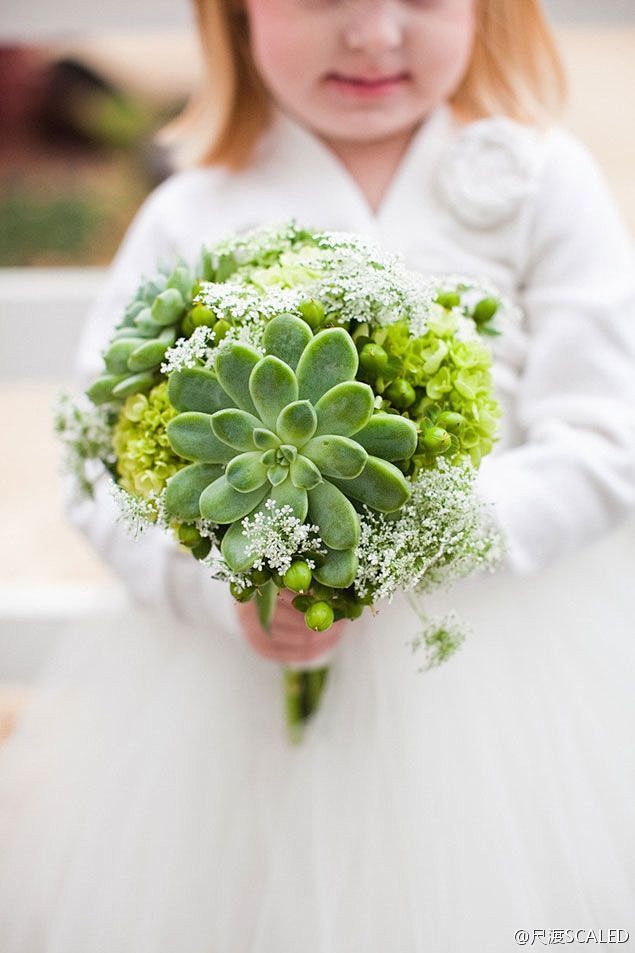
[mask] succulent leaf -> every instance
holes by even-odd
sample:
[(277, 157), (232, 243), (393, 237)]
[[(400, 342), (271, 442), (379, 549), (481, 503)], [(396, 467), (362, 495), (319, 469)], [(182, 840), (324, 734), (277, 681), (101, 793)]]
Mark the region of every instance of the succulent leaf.
[(149, 340), (142, 343), (131, 352), (128, 359), (128, 367), (130, 371), (135, 372), (151, 369), (159, 365), (162, 361), (170, 345), (167, 341), (155, 340)]
[(361, 444), (369, 453), (389, 461), (410, 459), (417, 447), (417, 429), (414, 423), (406, 418), (392, 414), (377, 413), (362, 430), (355, 434), (355, 440)]
[(128, 373), (122, 374), (108, 374), (100, 376), (86, 391), (86, 394), (94, 404), (99, 405), (112, 400), (114, 387), (129, 377)]
[(224, 443), (238, 451), (247, 451), (257, 449), (254, 439), (254, 430), (260, 426), (259, 419), (247, 412), (236, 408), (227, 408), (213, 414), (210, 419), (213, 432)]
[(327, 547), (340, 550), (353, 548), (358, 544), (360, 531), (358, 515), (350, 501), (338, 488), (328, 481), (324, 481), (309, 491), (309, 521), (319, 526), (320, 535)]
[(135, 374), (129, 374), (112, 388), (112, 396), (118, 399), (122, 399), (127, 397), (132, 394), (139, 393), (149, 390), (157, 383), (156, 375), (148, 371)]
[(281, 439), (299, 448), (313, 436), (317, 422), (316, 412), (308, 400), (293, 401), (281, 410), (275, 425), (276, 431)]
[(363, 447), (350, 438), (337, 435), (325, 435), (311, 439), (302, 449), (302, 454), (314, 463), (325, 477), (336, 477), (342, 479), (351, 479), (358, 476), (362, 471), (367, 459), (367, 454)]
[(235, 453), (213, 433), (210, 424), (211, 419), (210, 415), (197, 412), (183, 412), (167, 423), (167, 435), (173, 450), (180, 456), (190, 460), (194, 460), (205, 463), (226, 463)]
[(175, 323), (182, 315), (185, 311), (186, 307), (185, 302), (180, 292), (175, 288), (165, 288), (155, 299), (151, 307), (151, 316), (153, 321), (162, 327)]
[(273, 464), (267, 471), (269, 482), (275, 487), (282, 483), (287, 479), (289, 472), (288, 467), (278, 464)]
[(248, 515), (261, 501), (268, 490), (268, 484), (249, 492), (242, 493), (235, 489), (228, 481), (226, 476), (222, 475), (202, 491), (200, 498), (200, 511), (203, 518), (222, 524), (232, 523)]
[(315, 405), (317, 416), (317, 424), (316, 435), (331, 434), (338, 434), (344, 436), (351, 436), (366, 426), (372, 417), (374, 402), (374, 395), (370, 386), (358, 381), (346, 381), (334, 386), (323, 395)]
[(318, 468), (306, 457), (299, 455), (291, 464), (289, 469), (291, 480), (296, 487), (302, 488), (308, 490), (312, 489), (322, 482), (322, 477)]
[(298, 399), (298, 384), (293, 370), (279, 358), (270, 355), (260, 360), (258, 364), (252, 370), (249, 380), (249, 389), (253, 402), (262, 421), (268, 428), (274, 428), (279, 414), (288, 405)]
[(342, 328), (330, 328), (320, 332), (311, 339), (298, 362), (297, 375), (300, 397), (309, 399), (314, 404), (329, 390), (337, 384), (354, 379), (358, 364), (358, 355), (354, 344), (348, 333)]
[(301, 521), (305, 520), (308, 510), (308, 500), (306, 490), (294, 486), (289, 476), (285, 480), (278, 485), (272, 488), (270, 496), (276, 503), (280, 507), (287, 505), (291, 507), (294, 516)]
[(126, 374), (130, 369), (128, 363), (131, 354), (141, 345), (147, 343), (144, 339), (132, 337), (130, 338), (115, 340), (108, 348), (104, 354), (104, 360), (107, 371), (111, 374)]
[(266, 325), (263, 337), (263, 344), (267, 354), (271, 354), (279, 358), (295, 370), (301, 355), (312, 337), (312, 333), (306, 322), (290, 314), (281, 314), (274, 318)]
[(165, 502), (166, 510), (171, 517), (182, 520), (191, 521), (200, 518), (199, 499), (202, 491), (222, 474), (222, 469), (219, 465), (196, 463), (185, 467), (168, 480), (167, 484)]
[(322, 564), (315, 571), (315, 577), (321, 584), (340, 589), (346, 588), (353, 583), (357, 569), (358, 561), (354, 549), (347, 549), (343, 550), (329, 550)]
[(261, 461), (261, 453), (257, 451), (250, 451), (234, 457), (228, 464), (225, 471), (228, 482), (237, 490), (243, 493), (255, 490), (262, 486), (267, 479), (267, 468)]
[(261, 355), (252, 347), (245, 344), (233, 343), (221, 349), (218, 354), (214, 363), (214, 367), (218, 380), (225, 391), (238, 407), (256, 415), (257, 411), (250, 396), (249, 385), (249, 379), (252, 371), (261, 359)]
[(243, 530), (242, 524), (238, 522), (232, 525), (224, 535), (221, 545), (221, 552), (230, 568), (235, 572), (243, 572), (251, 567), (257, 558), (255, 555), (248, 555), (246, 551), (248, 546), (248, 539)]
[(391, 463), (374, 456), (369, 456), (363, 470), (360, 475), (353, 479), (342, 481), (335, 478), (333, 482), (349, 496), (367, 505), (377, 511), (387, 513), (397, 511), (406, 501), (410, 494), (410, 488), (404, 476), (398, 468)]
[(280, 446), (280, 441), (276, 434), (265, 428), (259, 427), (254, 429), (253, 437), (256, 447), (261, 450), (265, 451), (275, 449)]
[(194, 367), (176, 370), (169, 375), (168, 386), (168, 397), (173, 406), (180, 411), (199, 411), (211, 414), (220, 409), (234, 405), (230, 397), (226, 394), (213, 373), (203, 368)]

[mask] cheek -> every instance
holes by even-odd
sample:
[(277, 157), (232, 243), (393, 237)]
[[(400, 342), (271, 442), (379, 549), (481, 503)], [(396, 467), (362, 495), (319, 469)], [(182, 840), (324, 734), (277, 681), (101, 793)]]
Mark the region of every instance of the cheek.
[(247, 0), (251, 50), (257, 67), (266, 83), (275, 90), (283, 83), (302, 83), (302, 77), (310, 74), (319, 57), (319, 32), (313, 19), (290, 15), (288, 0)]
[(453, 15), (440, 16), (421, 29), (418, 35), (416, 59), (419, 65), (419, 78), (426, 87), (436, 86), (444, 96), (450, 95), (459, 85), (469, 65), (475, 37), (475, 18), (472, 5), (468, 4)]

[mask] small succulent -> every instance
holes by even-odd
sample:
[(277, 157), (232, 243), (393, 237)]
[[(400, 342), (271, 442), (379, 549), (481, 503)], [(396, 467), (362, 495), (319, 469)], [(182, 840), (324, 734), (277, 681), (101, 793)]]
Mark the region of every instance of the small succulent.
[(104, 354), (106, 372), (93, 383), (86, 393), (95, 404), (124, 399), (130, 395), (147, 391), (159, 382), (159, 370), (167, 350), (173, 345), (179, 335), (180, 323), (192, 305), (194, 279), (190, 270), (183, 265), (179, 265), (169, 274), (160, 276), (156, 281), (143, 284), (126, 310), (124, 317)]
[(212, 371), (199, 367), (181, 369), (170, 375), (168, 397), (179, 413), (168, 425), (168, 435), (173, 451), (191, 462), (168, 481), (165, 507), (170, 515), (183, 521), (206, 520), (228, 526), (220, 548), (229, 567), (240, 573), (254, 565), (239, 521), (263, 508), (269, 498), (282, 507), (288, 505), (296, 518), (316, 525), (328, 552), (315, 574), (320, 583), (336, 588), (347, 588), (355, 576), (359, 521), (353, 501), (385, 514), (399, 510), (410, 494), (410, 485), (393, 461), (407, 460), (417, 448), (417, 431), (414, 422), (393, 414), (375, 413), (372, 387), (355, 379), (359, 357), (350, 336), (343, 328), (330, 328), (314, 334), (305, 320), (283, 313), (267, 323), (263, 338), (264, 356), (248, 344), (232, 342), (219, 350)]

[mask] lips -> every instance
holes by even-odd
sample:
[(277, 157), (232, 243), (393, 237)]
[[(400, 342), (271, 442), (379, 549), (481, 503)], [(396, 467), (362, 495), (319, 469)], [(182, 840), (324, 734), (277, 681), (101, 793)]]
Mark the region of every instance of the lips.
[(326, 76), (326, 82), (332, 87), (344, 93), (363, 98), (386, 95), (395, 91), (404, 85), (409, 79), (409, 74), (404, 72), (390, 74), (378, 75), (352, 75), (336, 73), (331, 73)]

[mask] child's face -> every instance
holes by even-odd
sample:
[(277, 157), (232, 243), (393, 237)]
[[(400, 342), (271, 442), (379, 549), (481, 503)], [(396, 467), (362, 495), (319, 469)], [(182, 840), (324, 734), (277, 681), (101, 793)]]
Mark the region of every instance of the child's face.
[(261, 77), (280, 106), (322, 136), (330, 140), (367, 142), (397, 135), (415, 127), (434, 108), (456, 91), (468, 67), (474, 37), (476, 0), (245, 0), (249, 19), (252, 53)]

